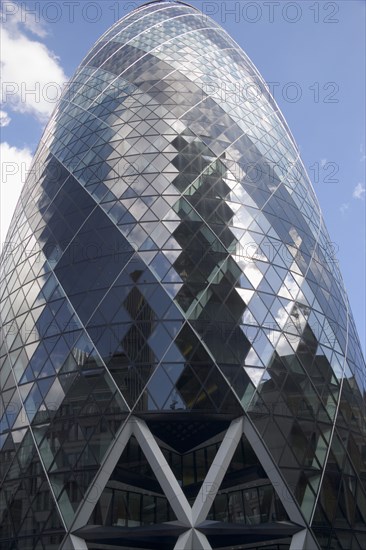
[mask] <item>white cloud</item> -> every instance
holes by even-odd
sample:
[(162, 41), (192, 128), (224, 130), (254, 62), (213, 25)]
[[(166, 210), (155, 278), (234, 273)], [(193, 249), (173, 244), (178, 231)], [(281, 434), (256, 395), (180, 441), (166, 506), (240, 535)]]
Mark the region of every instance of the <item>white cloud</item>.
[(3, 4), (1, 11), (1, 22), (8, 27), (11, 27), (13, 32), (17, 32), (19, 26), (21, 26), (28, 30), (37, 36), (44, 37), (48, 34), (45, 25), (40, 16), (39, 10), (34, 9), (33, 14), (31, 11), (27, 11), (24, 3), (20, 4), (10, 1)]
[(40, 41), (29, 38), (25, 31), (29, 31), (40, 37), (44, 37), (46, 32), (42, 24), (37, 23), (19, 9), (12, 15), (4, 16), (4, 9), (2, 15), (1, 27), (2, 35), (1, 39), (2, 57), (1, 65), (2, 75), (1, 99), (8, 109), (23, 113), (31, 113), (43, 122), (47, 121), (55, 106), (67, 78), (56, 55)]
[(352, 194), (353, 198), (361, 200), (365, 198), (365, 191), (366, 193), (365, 187), (362, 183), (358, 183), (354, 189)]
[(26, 173), (30, 166), (32, 158), (32, 152), (27, 148), (19, 149), (4, 142), (0, 144), (1, 170), (0, 205), (0, 249), (5, 241), (8, 228), (25, 179)]
[(11, 119), (8, 114), (8, 113), (4, 112), (6, 111), (0, 110), (0, 127), (4, 127), (10, 124)]
[(343, 203), (340, 207), (339, 209), (342, 215), (344, 215), (349, 208), (349, 203)]

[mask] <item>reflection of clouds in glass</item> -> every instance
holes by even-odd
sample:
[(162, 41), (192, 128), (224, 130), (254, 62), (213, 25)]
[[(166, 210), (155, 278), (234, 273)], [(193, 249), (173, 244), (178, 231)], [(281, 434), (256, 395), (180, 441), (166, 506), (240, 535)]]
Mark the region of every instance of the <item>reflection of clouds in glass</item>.
[(265, 371), (263, 368), (261, 369), (249, 367), (244, 367), (244, 369), (248, 375), (255, 387), (258, 387)]

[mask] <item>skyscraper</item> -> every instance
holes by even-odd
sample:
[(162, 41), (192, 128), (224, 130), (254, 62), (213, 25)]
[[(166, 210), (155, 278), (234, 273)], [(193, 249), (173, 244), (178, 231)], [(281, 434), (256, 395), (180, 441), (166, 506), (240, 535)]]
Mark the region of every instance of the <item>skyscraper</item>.
[(43, 135), (10, 228), (1, 266), (0, 431), (0, 539), (3, 549), (61, 550), (114, 548), (175, 549), (363, 549), (366, 533), (365, 367), (347, 299), (314, 192), (286, 123), (253, 64), (221, 27), (184, 2), (158, 1), (139, 7), (106, 32), (77, 69)]

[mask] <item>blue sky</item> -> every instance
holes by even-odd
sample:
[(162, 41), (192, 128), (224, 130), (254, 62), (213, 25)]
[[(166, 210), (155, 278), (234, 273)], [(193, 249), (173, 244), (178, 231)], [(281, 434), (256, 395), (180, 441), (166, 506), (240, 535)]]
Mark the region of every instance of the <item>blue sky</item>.
[[(363, 0), (319, 1), (210, 1), (192, 0), (191, 4), (209, 14), (228, 31), (249, 56), (270, 86), (295, 138), (318, 197), (344, 279), (361, 341), (365, 350), (365, 75), (365, 14), (366, 4)], [(4, 102), (1, 108), (1, 150), (3, 162), (1, 192), (1, 242), (5, 240), (5, 232), (29, 163), (62, 85), (73, 73), (79, 63), (95, 41), (117, 19), (144, 2), (127, 0), (77, 1), (12, 2), (4, 0), (2, 23), (2, 95)]]

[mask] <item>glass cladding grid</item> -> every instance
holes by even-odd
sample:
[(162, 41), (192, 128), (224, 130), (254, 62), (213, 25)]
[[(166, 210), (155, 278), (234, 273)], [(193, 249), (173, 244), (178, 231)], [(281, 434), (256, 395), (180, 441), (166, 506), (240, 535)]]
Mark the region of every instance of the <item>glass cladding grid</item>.
[[(151, 42), (152, 40), (156, 40), (157, 41), (153, 44), (156, 45), (160, 43), (161, 43), (162, 38), (160, 38), (166, 35), (166, 30), (164, 29), (163, 28), (160, 32), (160, 27), (159, 30), (154, 33), (154, 29), (149, 33), (148, 37), (148, 41)], [(220, 52), (220, 56), (217, 58), (216, 65), (216, 73), (218, 69), (219, 78), (218, 82), (219, 82), (221, 87), (222, 81), (222, 72), (221, 68), (222, 60), (222, 52)], [(209, 73), (206, 69), (205, 65), (203, 63), (203, 70), (205, 74), (210, 74), (210, 81), (211, 87), (215, 82), (213, 75), (215, 75), (215, 69), (211, 66)], [(289, 153), (287, 150), (286, 160), (286, 164), (282, 166), (278, 166), (278, 168), (282, 169), (282, 171), (288, 172), (288, 166), (289, 160), (291, 160), (289, 157)], [(179, 52), (179, 59), (178, 63), (179, 63), (180, 70), (182, 70), (181, 57), (182, 48), (184, 48), (184, 45), (180, 44), (179, 43), (179, 47), (177, 47), (177, 52)], [(208, 41), (208, 45), (206, 40), (206, 43), (203, 48), (201, 57), (198, 57), (198, 59), (201, 59), (205, 57), (205, 53), (207, 49), (211, 49), (207, 47), (211, 42), (212, 41)], [(139, 47), (143, 47), (144, 43), (144, 37), (139, 37)], [(212, 28), (208, 31), (210, 32), (209, 37), (211, 38), (212, 35), (214, 31), (215, 32)], [(251, 77), (253, 80), (253, 73), (255, 78), (255, 73), (254, 68), (252, 68), (251, 73), (252, 73)], [(174, 22), (168, 21), (166, 25), (170, 26), (175, 23)], [(241, 82), (246, 82), (247, 78), (245, 77), (243, 78), (242, 78)], [(200, 43), (203, 40), (202, 35), (200, 35), (199, 40)], [(248, 114), (252, 109), (252, 105), (249, 105), (249, 107)], [(241, 112), (239, 118), (243, 119), (243, 113)], [(261, 84), (261, 88), (263, 89), (263, 82), (259, 84)], [(155, 34), (159, 35), (155, 38), (154, 39), (154, 34)], [(197, 42), (197, 36), (193, 39)], [(237, 83), (237, 77), (233, 84)], [(251, 126), (253, 126), (253, 120), (251, 120)], [(268, 128), (267, 131), (266, 137), (268, 138)], [(276, 146), (275, 145), (272, 140), (272, 146)], [(221, 37), (221, 41), (226, 42)], [(261, 146), (261, 142), (259, 140), (259, 146)], [(261, 123), (261, 127), (263, 126), (262, 121), (260, 121)], [(248, 128), (247, 126), (246, 131), (249, 132)], [(197, 44), (195, 44), (195, 48), (197, 48)], [(278, 142), (282, 144), (282, 140)], [(217, 50), (216, 49), (212, 52), (216, 52)], [(190, 36), (186, 38), (189, 40)], [(216, 40), (215, 43), (219, 41), (220, 40)], [(162, 58), (165, 58), (164, 54)], [(170, 58), (168, 62), (171, 62)], [(230, 62), (230, 59), (228, 59), (228, 62)], [(302, 169), (300, 166), (300, 170), (302, 171)], [(122, 52), (124, 50), (121, 50), (121, 54)], [(234, 95), (230, 93), (229, 95)], [(194, 16), (197, 18), (197, 15)], [(156, 54), (159, 55), (159, 52)], [(299, 167), (297, 167), (298, 171)], [(194, 25), (193, 28), (194, 30)], [(111, 61), (112, 63), (112, 58)], [(207, 87), (207, 82), (206, 85)], [(255, 119), (254, 122), (255, 124)], [(277, 139), (278, 141), (278, 136)], [(295, 161), (290, 161), (293, 162)], [(212, 51), (212, 47), (211, 50)]]
[[(130, 414), (195, 413), (235, 417), (244, 414), (255, 427), (280, 470), (306, 521), (313, 526), (322, 547), (348, 548), (344, 533), (352, 530), (352, 547), (358, 548), (365, 529), (364, 393), (366, 388), (364, 362), (342, 282), (314, 192), (299, 157), (298, 150), (272, 98), (265, 92), (256, 100), (238, 101), (238, 87), (254, 85), (264, 88), (264, 82), (248, 58), (218, 25), (188, 6), (156, 3), (138, 9), (104, 34), (79, 67), (43, 135), (8, 234), (9, 245), (1, 261), (0, 424), (2, 541), (14, 539), (17, 526), (28, 545), (32, 521), (37, 525), (43, 547), (52, 548), (48, 533), (52, 530), (56, 549), (117, 434)], [(42, 512), (32, 491), (24, 498), (23, 474), (48, 501)], [(230, 498), (219, 495), (214, 510), (230, 517)], [(23, 464), (27, 448), (32, 460)], [(165, 517), (171, 514), (162, 500)]]
[[(107, 43), (111, 41), (125, 43), (139, 34), (146, 32), (147, 28), (146, 23), (146, 17), (148, 17), (149, 23), (149, 27), (156, 25), (164, 21), (168, 18), (176, 17), (183, 14), (192, 12), (189, 7), (181, 6), (177, 7), (173, 6), (155, 6), (154, 10), (149, 9), (149, 13), (147, 14), (142, 10), (123, 19), (104, 34), (91, 51), (84, 59), (82, 64), (86, 64), (95, 54), (99, 50), (104, 47), (103, 43)], [(121, 34), (123, 35), (121, 39)]]

